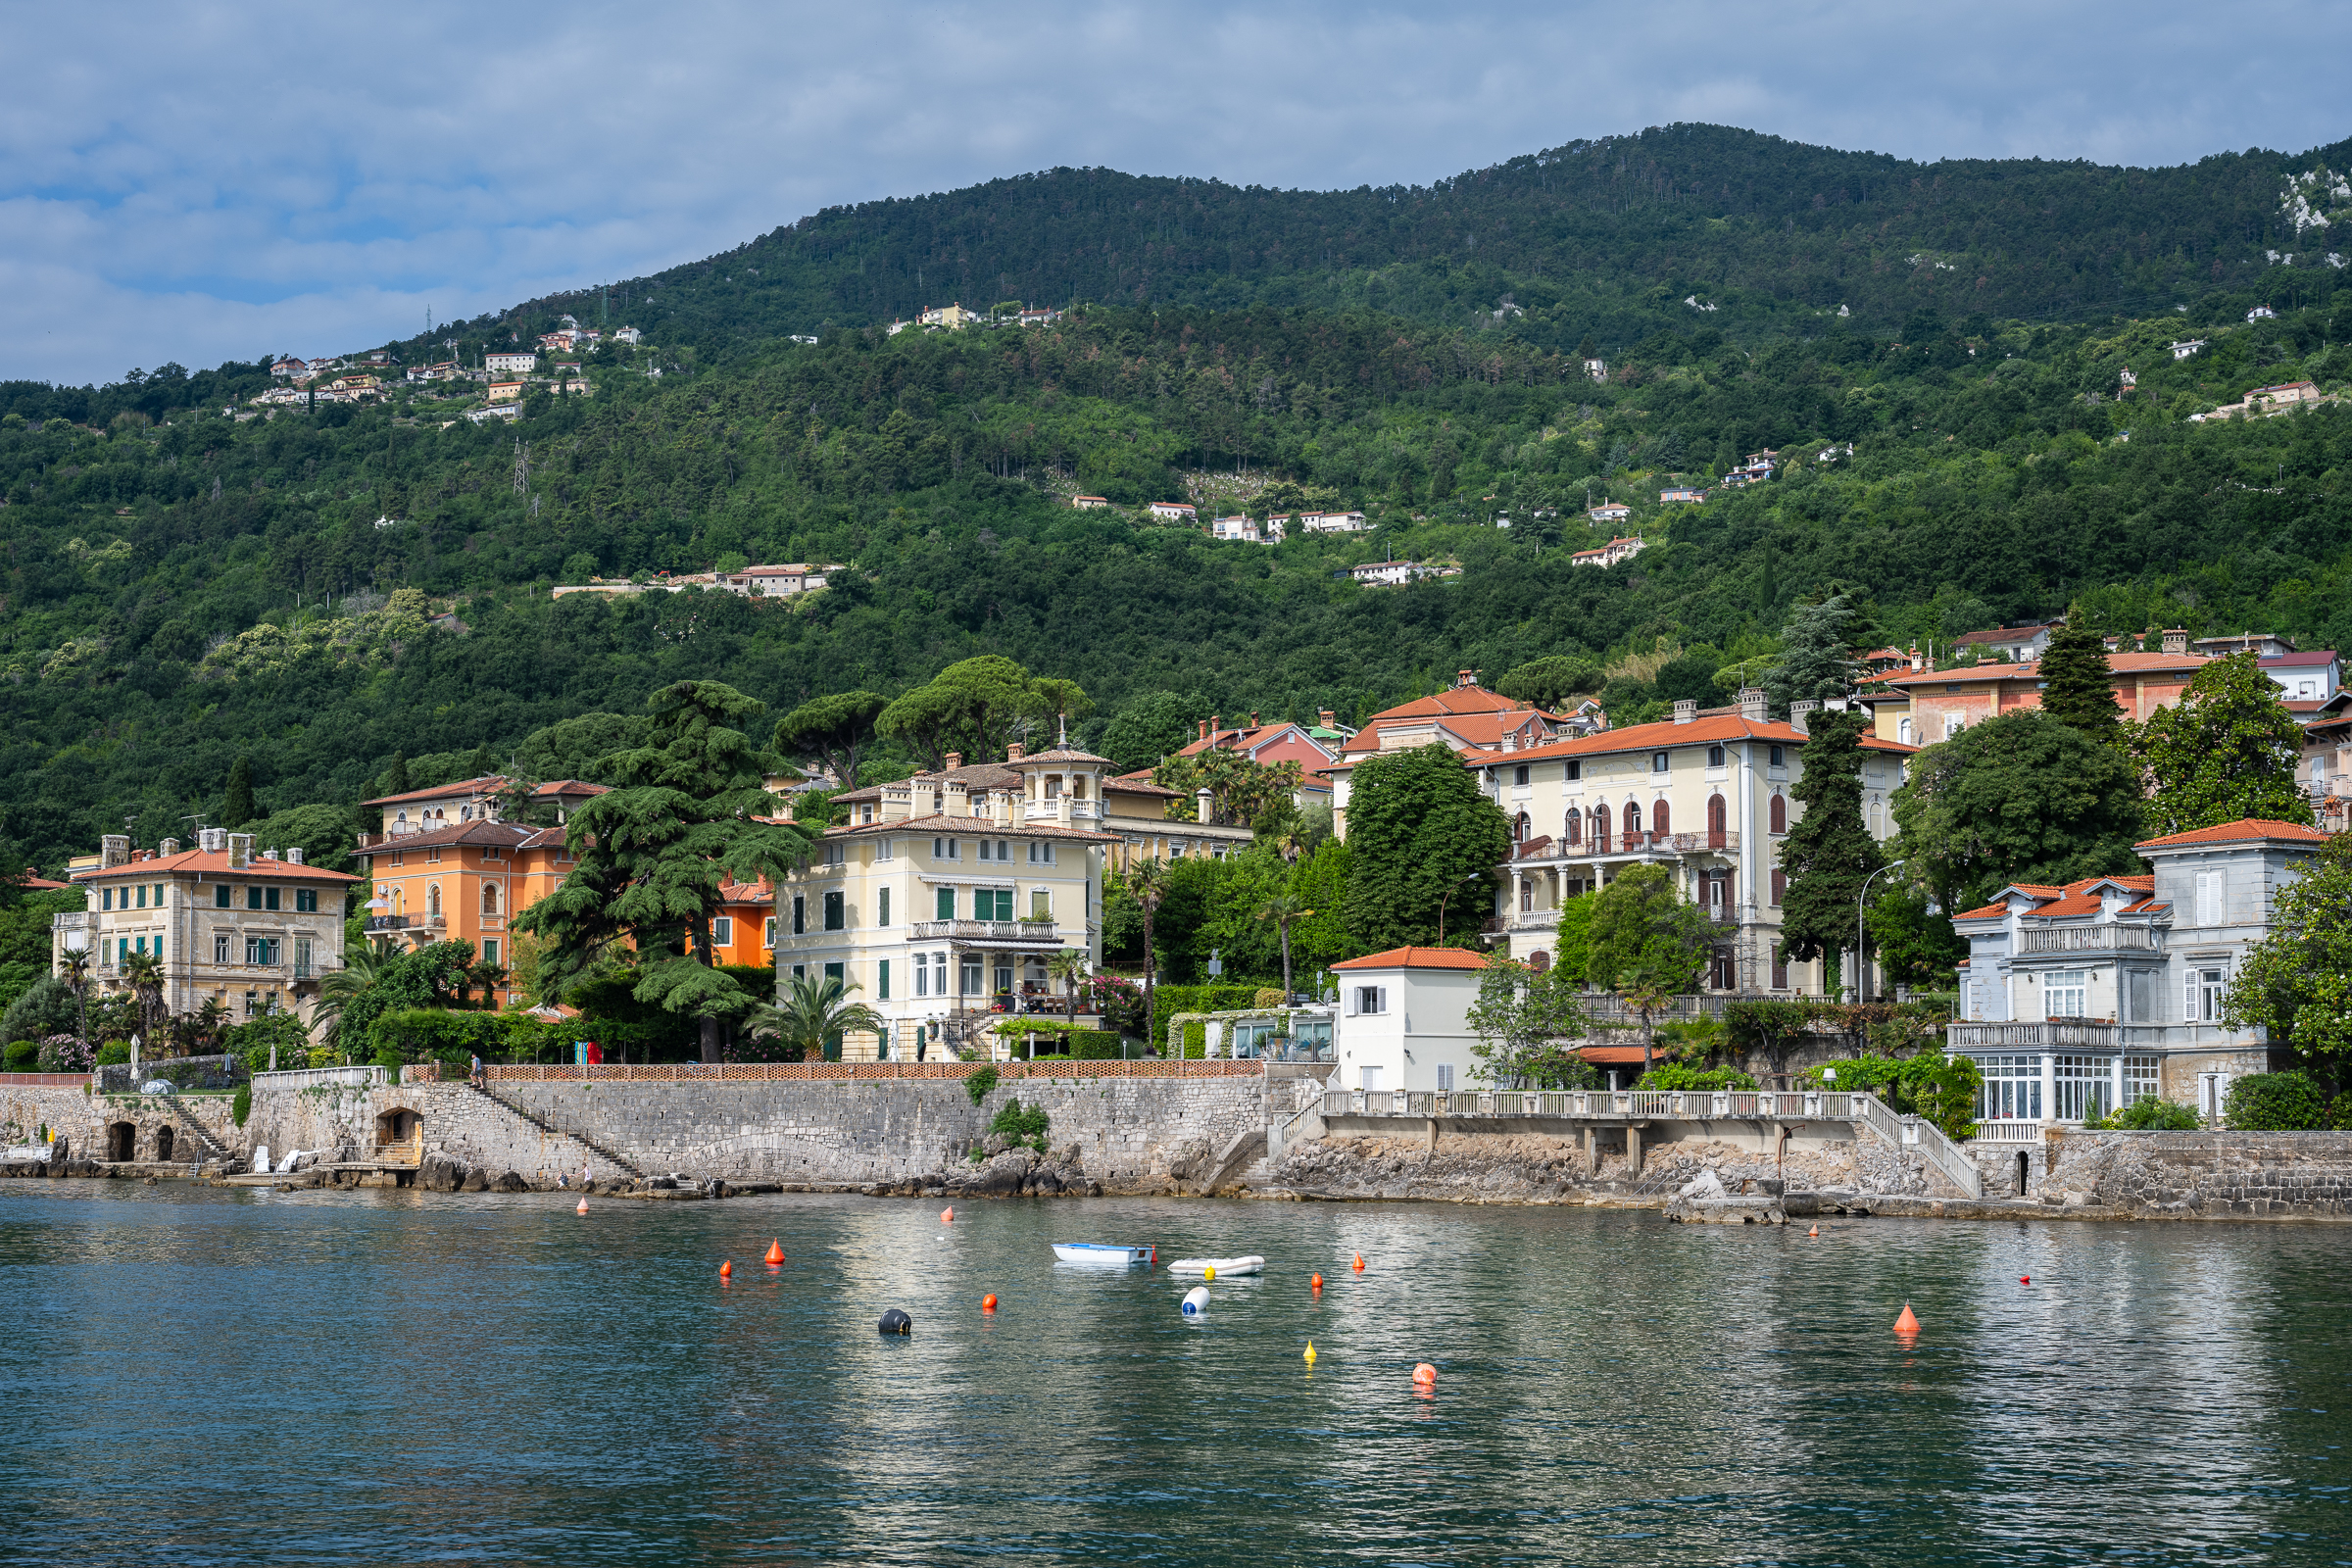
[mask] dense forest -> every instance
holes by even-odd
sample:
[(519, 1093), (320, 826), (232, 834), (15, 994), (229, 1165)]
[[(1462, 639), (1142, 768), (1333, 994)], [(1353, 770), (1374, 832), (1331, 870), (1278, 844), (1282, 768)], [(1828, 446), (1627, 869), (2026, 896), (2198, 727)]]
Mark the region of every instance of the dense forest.
[[(1611, 246), (1596, 223), (1694, 224), (1681, 240), (1728, 278), (1779, 244), (1839, 246), (1857, 223), (1940, 222), (1983, 234), (2159, 234), (2183, 299), (2064, 322), (2057, 295), (1891, 289), (1866, 310), (1651, 311), (1617, 335), (1511, 278), (1523, 316), (1346, 292), (1281, 302), (1269, 262), (1203, 264), (1195, 302), (1135, 306), (1111, 282), (1052, 326), (899, 333), (837, 323), (804, 344), (785, 295), (836, 289), (848, 262), (806, 256), (736, 273), (776, 300), (743, 316), (765, 335), (720, 342), (711, 316), (632, 314), (651, 340), (585, 356), (593, 398), (531, 399), (518, 424), (476, 426), (428, 397), (229, 417), (268, 379), (266, 364), (144, 372), (101, 388), (0, 385), (0, 863), (54, 865), (125, 822), (148, 844), (218, 808), (233, 763), (248, 758), (259, 810), (359, 800), (400, 756), (507, 760), (535, 729), (584, 712), (636, 711), (657, 683), (720, 677), (781, 710), (829, 690), (906, 691), (958, 659), (994, 652), (1086, 688), (1095, 742), (1122, 710), (1360, 716), (1478, 667), (1491, 681), (1527, 661), (1569, 654), (1602, 665), (1619, 715), (1769, 661), (1791, 609), (1837, 585), (1861, 589), (1889, 640), (1926, 642), (2080, 603), (2108, 629), (2259, 627), (2352, 646), (2345, 416), (2335, 404), (2250, 423), (2191, 419), (2267, 382), (2352, 380), (2352, 301), (2309, 256), (2249, 271), (2216, 247), (2272, 243), (2284, 160), (2251, 154), (2157, 172), (2033, 165), (1912, 166), (1690, 126), (1470, 176), (1411, 200), (1453, 211), (1553, 202), (1552, 234)], [(817, 220), (759, 246), (933, 232), (993, 213), (994, 232), (1036, 246), (1056, 176)], [(550, 599), (559, 583), (763, 561), (841, 563), (828, 589), (792, 603), (701, 592)], [(1360, 507), (1373, 529), (1257, 548), (1152, 521), (1142, 504), (1178, 498), (1216, 512)], [(1383, 197), (1395, 220), (1344, 262), (1473, 278), (1501, 240), (1443, 252), (1436, 218)], [(1378, 193), (1315, 197), (1199, 188), (1207, 207), (1283, 235)], [(1600, 501), (1626, 503), (1647, 549), (1606, 571), (1568, 559), (1611, 532), (1585, 519)], [(1679, 509), (1657, 499), (1675, 481), (1704, 485), (1761, 448), (1783, 455), (1776, 478)], [(1344, 568), (1387, 556), (1458, 562), (1461, 575), (1395, 590), (1357, 587)], [(1624, 238), (1615, 275), (1580, 270), (1577, 288), (1675, 291), (1667, 259)], [(547, 301), (500, 320), (518, 335), (554, 325)], [(1584, 338), (1609, 359), (1604, 380), (1586, 374)]]

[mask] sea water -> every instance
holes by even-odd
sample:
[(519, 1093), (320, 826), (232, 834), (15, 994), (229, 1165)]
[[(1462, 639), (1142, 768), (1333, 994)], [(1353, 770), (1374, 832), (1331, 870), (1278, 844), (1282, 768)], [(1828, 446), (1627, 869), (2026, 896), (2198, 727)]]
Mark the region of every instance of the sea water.
[[(1785, 1229), (1673, 1226), (1645, 1211), (1117, 1200), (967, 1203), (943, 1225), (937, 1203), (797, 1196), (674, 1204), (540, 1197), (264, 1191), (32, 1180), (0, 1185), (0, 1371), (8, 1410), (0, 1468), (0, 1559), (207, 1564), (349, 1562), (1365, 1563), (2340, 1563), (2352, 1557), (2352, 1329), (2346, 1315), (2352, 1228), (1841, 1219)], [(1055, 1264), (1054, 1240), (1157, 1245), (1160, 1258), (1264, 1253), (1264, 1275), (1214, 1282), (1204, 1315), (1179, 1313), (1190, 1279)], [(1915, 1342), (1889, 1332), (1906, 1299), (1924, 1325)], [(914, 1318), (906, 1339), (875, 1332), (891, 1306)]]

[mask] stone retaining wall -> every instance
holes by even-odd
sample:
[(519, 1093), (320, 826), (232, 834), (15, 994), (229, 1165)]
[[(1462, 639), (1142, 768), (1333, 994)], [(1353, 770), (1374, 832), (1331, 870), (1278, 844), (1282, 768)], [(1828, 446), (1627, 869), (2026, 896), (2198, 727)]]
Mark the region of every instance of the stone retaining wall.
[(2047, 1169), (2036, 1187), (2040, 1198), (2156, 1217), (2340, 1217), (2352, 1215), (2352, 1132), (2090, 1132), (2061, 1128), (2046, 1137)]
[(109, 1129), (124, 1122), (133, 1126), (132, 1157), (140, 1161), (157, 1159), (158, 1130), (168, 1128), (172, 1132), (172, 1163), (196, 1159), (201, 1149), (174, 1108), (192, 1118), (227, 1149), (241, 1153), (245, 1137), (234, 1125), (230, 1096), (153, 1096), (134, 1094), (92, 1094), (79, 1087), (9, 1086), (0, 1090), (0, 1148), (27, 1145), (39, 1141), (42, 1128), (67, 1139), (71, 1159), (107, 1159), (110, 1154)]

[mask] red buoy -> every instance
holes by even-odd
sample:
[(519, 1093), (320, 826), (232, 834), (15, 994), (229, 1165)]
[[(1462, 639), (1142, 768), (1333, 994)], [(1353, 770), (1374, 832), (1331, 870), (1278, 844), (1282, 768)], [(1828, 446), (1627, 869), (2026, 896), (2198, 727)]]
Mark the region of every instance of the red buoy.
[(1324, 1279), (1319, 1273), (1315, 1273), (1310, 1276), (1310, 1288), (1313, 1292), (1320, 1293), (1324, 1286)]
[(998, 1298), (995, 1294), (991, 1293), (984, 1296), (981, 1305), (984, 1313), (993, 1313), (998, 1309), (999, 1301)]
[(771, 1246), (765, 1256), (765, 1262), (771, 1266), (781, 1265), (785, 1260), (785, 1255), (780, 1246), (780, 1241), (771, 1240)]
[(731, 1259), (723, 1262), (719, 1272), (722, 1279), (731, 1278), (732, 1270)]
[(1412, 1382), (1419, 1387), (1433, 1387), (1437, 1379), (1437, 1369), (1431, 1363), (1423, 1362), (1417, 1364), (1412, 1373)]
[(1906, 1300), (1892, 1330), (1899, 1336), (1915, 1336), (1921, 1332), (1921, 1326), (1912, 1309), (1910, 1303)]
[(1354, 1272), (1362, 1272), (1365, 1268), (1365, 1263), (1360, 1253), (1354, 1255), (1352, 1266)]
[(2031, 1282), (2030, 1276), (2020, 1276), (2020, 1282), (2021, 1286), (2030, 1286)]

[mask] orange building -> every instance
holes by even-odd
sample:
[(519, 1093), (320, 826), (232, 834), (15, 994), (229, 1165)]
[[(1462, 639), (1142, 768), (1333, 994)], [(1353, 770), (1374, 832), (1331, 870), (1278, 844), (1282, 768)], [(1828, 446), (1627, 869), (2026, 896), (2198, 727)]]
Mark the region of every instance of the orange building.
[[(574, 866), (564, 826), (540, 827), (498, 820), (498, 797), (510, 781), (494, 775), (364, 803), (385, 809), (385, 833), (361, 835), (356, 854), (367, 865), (375, 889), (366, 929), (371, 940), (419, 946), (458, 939), (472, 944), (481, 962), (513, 967), (513, 916), (556, 889)], [(604, 792), (603, 787), (567, 779), (536, 786), (530, 799), (554, 803), (561, 822), (579, 802)], [(502, 989), (499, 1000), (507, 1005), (523, 1001), (520, 989)]]

